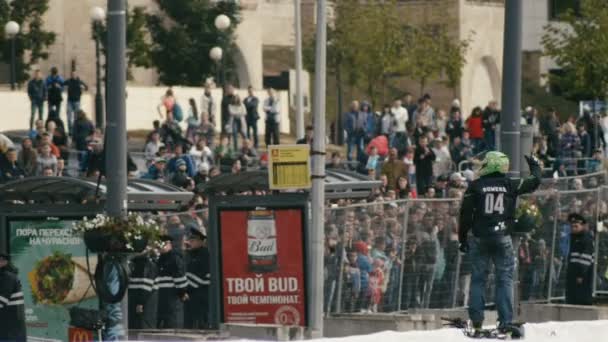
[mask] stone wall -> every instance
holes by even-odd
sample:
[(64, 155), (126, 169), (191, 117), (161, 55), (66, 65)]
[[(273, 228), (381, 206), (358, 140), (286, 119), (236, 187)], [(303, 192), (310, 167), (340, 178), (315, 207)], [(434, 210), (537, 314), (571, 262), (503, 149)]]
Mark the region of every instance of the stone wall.
[[(473, 29), (476, 33), (464, 71), (461, 86), (454, 91), (448, 88), (439, 80), (428, 84), (424, 91), (432, 94), (435, 106), (447, 108), (455, 96), (460, 97), (466, 114), (474, 105), (485, 105), (486, 101), (500, 93), (500, 75), (502, 67), (502, 35), (504, 10), (500, 1), (438, 0), (409, 0), (401, 3), (403, 21), (411, 24), (436, 23), (447, 24), (454, 37), (466, 38)], [(239, 66), (238, 73), (241, 85), (251, 85), (261, 90), (264, 74), (277, 74), (293, 66), (294, 10), (292, 0), (243, 0), (243, 19), (236, 32), (238, 51), (234, 57)], [(107, 0), (50, 0), (50, 8), (45, 17), (45, 27), (57, 33), (57, 40), (50, 50), (50, 59), (39, 64), (45, 75), (52, 66), (57, 66), (63, 75), (68, 75), (74, 60), (83, 80), (94, 86), (95, 75), (94, 66), (94, 43), (91, 38), (90, 8), (94, 6), (106, 6)], [(315, 32), (316, 13), (314, 0), (302, 0), (303, 32), (304, 37), (311, 37)], [(149, 86), (157, 84), (158, 80), (155, 70), (135, 69), (133, 84)], [(398, 92), (410, 92), (416, 96), (420, 95), (419, 86), (416, 81), (404, 79), (396, 82)], [(149, 11), (157, 11), (154, 0), (129, 0), (129, 6), (146, 6)]]
[(463, 70), (463, 76), (461, 82), (461, 102), (463, 109), (463, 114), (468, 115), (474, 106), (486, 106), (488, 101), (493, 100), (501, 101), (504, 18), (504, 5), (499, 2), (486, 2), (460, 0), (460, 38), (464, 39), (474, 32), (472, 43), (466, 56), (467, 62)]
[[(152, 128), (152, 121), (160, 119), (157, 108), (166, 89), (161, 87), (139, 87), (129, 86), (127, 90), (127, 129), (132, 130), (147, 130)], [(6, 114), (0, 122), (0, 132), (12, 130), (25, 130), (29, 128), (30, 103), (25, 91), (0, 91), (0, 103), (5, 104), (3, 110)], [(177, 99), (184, 111), (184, 115), (187, 115), (188, 98), (195, 98), (200, 111), (200, 100), (203, 93), (203, 88), (177, 87), (172, 87)], [(288, 102), (288, 92), (279, 90), (278, 95), (280, 100), (281, 122), (280, 129), (281, 133), (289, 133), (290, 124)], [(94, 93), (84, 93), (82, 100), (82, 108), (94, 122)], [(264, 134), (264, 116), (261, 102), (259, 110), (261, 118), (258, 124), (260, 135)], [(212, 95), (218, 105), (221, 98), (221, 90), (213, 89)], [(256, 91), (256, 95), (262, 102), (267, 96), (265, 91)], [(215, 119), (219, 126), (220, 117), (219, 106), (216, 107)], [(65, 121), (65, 101), (62, 106), (61, 118)], [(246, 94), (246, 90), (241, 88), (238, 92), (242, 99)], [(221, 127), (216, 127), (218, 131)]]

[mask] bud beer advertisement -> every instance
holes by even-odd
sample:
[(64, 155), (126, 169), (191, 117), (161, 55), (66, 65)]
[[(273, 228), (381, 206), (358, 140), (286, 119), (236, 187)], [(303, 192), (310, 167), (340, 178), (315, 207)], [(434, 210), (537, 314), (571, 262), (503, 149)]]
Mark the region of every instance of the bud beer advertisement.
[(223, 307), (223, 322), (230, 323), (275, 324), (291, 326), (306, 326), (306, 319), (305, 276), (304, 278), (305, 257), (303, 246), (303, 214), (301, 209), (277, 209), (273, 210), (220, 210), (221, 244)]

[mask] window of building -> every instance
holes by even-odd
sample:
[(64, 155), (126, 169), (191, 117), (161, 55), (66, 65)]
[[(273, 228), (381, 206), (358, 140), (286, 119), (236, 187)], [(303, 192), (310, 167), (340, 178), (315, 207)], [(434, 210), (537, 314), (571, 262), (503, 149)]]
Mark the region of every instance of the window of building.
[(568, 10), (572, 9), (575, 13), (579, 13), (580, 9), (580, 0), (549, 0), (549, 14), (550, 20), (558, 20), (561, 15), (565, 14)]

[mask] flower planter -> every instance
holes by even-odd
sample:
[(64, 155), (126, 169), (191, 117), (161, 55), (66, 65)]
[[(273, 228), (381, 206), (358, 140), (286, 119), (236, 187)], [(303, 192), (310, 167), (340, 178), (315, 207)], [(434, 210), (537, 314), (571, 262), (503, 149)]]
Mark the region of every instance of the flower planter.
[(107, 252), (108, 253), (138, 253), (143, 251), (147, 247), (148, 241), (145, 239), (135, 240), (131, 241), (132, 249), (127, 249), (127, 241), (121, 236), (107, 232), (102, 231), (97, 229), (98, 230), (89, 230), (84, 233), (84, 240), (85, 244), (90, 251), (97, 253)]
[(519, 218), (515, 220), (514, 228), (514, 232), (521, 233), (528, 233), (535, 229), (536, 227), (536, 220), (533, 216), (525, 214), (524, 214), (519, 217)]

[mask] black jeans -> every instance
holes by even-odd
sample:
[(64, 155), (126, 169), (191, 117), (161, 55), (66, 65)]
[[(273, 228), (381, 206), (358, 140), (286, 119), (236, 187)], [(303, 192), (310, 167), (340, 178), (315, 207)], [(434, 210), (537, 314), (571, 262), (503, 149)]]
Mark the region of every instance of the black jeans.
[(258, 137), (258, 133), (257, 120), (253, 121), (247, 121), (247, 131), (246, 129), (248, 139), (253, 139), (255, 149), (256, 148), (258, 148), (258, 142), (259, 144)]
[(280, 144), (279, 137), (279, 123), (273, 120), (266, 120), (266, 127), (265, 142), (267, 146), (272, 145), (278, 145)]
[(53, 102), (49, 101), (48, 104), (48, 116), (49, 118), (53, 118), (57, 117), (58, 118), (60, 117), (61, 109), (61, 101), (57, 102)]

